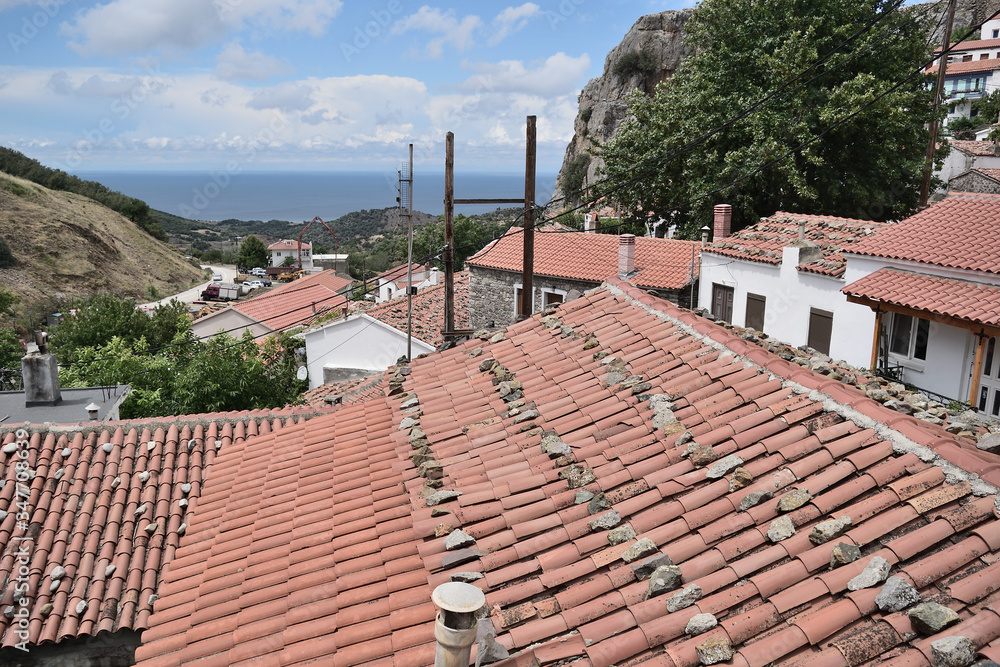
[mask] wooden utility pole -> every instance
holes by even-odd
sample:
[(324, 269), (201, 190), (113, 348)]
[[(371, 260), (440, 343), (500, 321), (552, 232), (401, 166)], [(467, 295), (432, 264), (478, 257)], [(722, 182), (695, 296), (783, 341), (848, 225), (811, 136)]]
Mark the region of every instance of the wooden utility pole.
[(526, 149), (523, 250), (521, 303), (519, 304), (517, 320), (521, 320), (530, 316), (533, 310), (533, 270), (534, 248), (534, 216), (536, 165), (536, 116), (532, 115), (527, 117), (526, 130)]
[[(409, 158), (405, 172), (405, 177), (401, 173), (400, 180), (400, 205), (401, 211), (405, 209), (405, 214), (407, 218), (408, 235), (407, 280), (407, 360), (412, 360), (412, 298), (413, 294), (412, 279), (412, 258), (413, 246), (412, 223), (412, 196), (413, 174), (413, 145), (412, 142), (409, 146)], [(404, 191), (404, 182), (406, 185)]]
[(445, 318), (444, 327), (445, 335), (449, 336), (455, 331), (454, 320), (454, 257), (453, 253), (454, 241), (454, 230), (453, 226), (454, 206), (454, 133), (449, 131), (446, 136), (445, 194), (444, 208), (445, 222), (445, 246), (443, 254), (443, 259), (445, 267)]
[(933, 103), (934, 117), (931, 121), (930, 130), (930, 138), (926, 155), (920, 194), (919, 207), (922, 208), (928, 205), (930, 182), (933, 170), (933, 162), (936, 148), (939, 125), (937, 117), (942, 101), (950, 42), (957, 0), (949, 0), (949, 5), (942, 50), (938, 65), (938, 74), (935, 86)]

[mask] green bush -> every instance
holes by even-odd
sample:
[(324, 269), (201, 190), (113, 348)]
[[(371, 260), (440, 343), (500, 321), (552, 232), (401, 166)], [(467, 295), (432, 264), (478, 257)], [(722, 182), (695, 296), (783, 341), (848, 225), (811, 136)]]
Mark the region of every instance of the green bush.
[(591, 154), (585, 153), (574, 158), (567, 166), (562, 175), (561, 184), (564, 195), (571, 199), (575, 199), (575, 195), (582, 189), (591, 159)]
[(9, 268), (15, 266), (17, 261), (4, 238), (0, 237), (0, 268)]
[(622, 80), (626, 81), (637, 75), (647, 77), (657, 72), (657, 64), (656, 59), (652, 52), (645, 49), (640, 50), (627, 53), (618, 60), (613, 67), (613, 73)]

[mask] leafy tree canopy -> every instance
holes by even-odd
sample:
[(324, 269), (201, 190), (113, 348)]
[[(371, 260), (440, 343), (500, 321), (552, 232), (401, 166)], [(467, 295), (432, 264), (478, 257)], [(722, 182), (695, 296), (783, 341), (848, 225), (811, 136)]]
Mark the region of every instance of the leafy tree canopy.
[(977, 114), (976, 118), (982, 125), (986, 125), (998, 122), (1000, 118), (1000, 90), (996, 90), (981, 97), (973, 101), (971, 107)]
[[(724, 202), (732, 205), (734, 230), (780, 210), (881, 220), (899, 218), (912, 212), (917, 202), (927, 140), (925, 125), (931, 116), (931, 93), (925, 76), (911, 76), (930, 54), (922, 15), (895, 11), (760, 110), (730, 125), (681, 156), (662, 159), (691, 141), (725, 124), (834, 49), (894, 3), (889, 0), (765, 0), (750, 3), (737, 0), (702, 0), (686, 27), (694, 53), (670, 80), (658, 86), (653, 98), (635, 92), (630, 99), (631, 117), (603, 149), (607, 174), (617, 175), (603, 189), (631, 210), (662, 214), (677, 208), (674, 220), (685, 237), (697, 238), (699, 228), (711, 222), (713, 205)], [(650, 172), (612, 193), (610, 188), (633, 177), (649, 164)], [(871, 102), (871, 106), (822, 136), (825, 131)], [(817, 140), (785, 157), (786, 153), (819, 136)], [(781, 160), (756, 174), (752, 173), (774, 160)]]
[(262, 241), (255, 235), (249, 235), (242, 241), (237, 259), (237, 265), (248, 269), (258, 267), (263, 267), (268, 266), (268, 252), (266, 247)]

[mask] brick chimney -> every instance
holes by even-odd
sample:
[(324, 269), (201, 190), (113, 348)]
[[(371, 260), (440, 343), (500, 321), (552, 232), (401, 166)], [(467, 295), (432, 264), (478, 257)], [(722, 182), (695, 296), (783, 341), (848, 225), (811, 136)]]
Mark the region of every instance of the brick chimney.
[(629, 278), (635, 271), (635, 236), (631, 234), (624, 234), (619, 237), (619, 263), (618, 274), (620, 278)]
[(714, 207), (714, 234), (713, 241), (718, 241), (729, 236), (731, 232), (731, 225), (732, 209), (731, 205), (725, 204), (719, 204)]

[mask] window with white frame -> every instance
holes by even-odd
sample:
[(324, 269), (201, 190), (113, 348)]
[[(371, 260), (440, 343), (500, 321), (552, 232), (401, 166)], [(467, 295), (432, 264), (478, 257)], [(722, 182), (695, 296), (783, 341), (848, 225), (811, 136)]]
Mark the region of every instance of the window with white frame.
[(896, 313), (891, 313), (889, 328), (889, 353), (898, 360), (926, 361), (929, 332), (929, 321), (924, 319)]
[(544, 289), (542, 295), (543, 305), (543, 309), (563, 303), (567, 293), (565, 290), (551, 289)]

